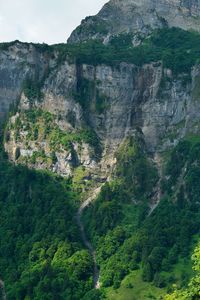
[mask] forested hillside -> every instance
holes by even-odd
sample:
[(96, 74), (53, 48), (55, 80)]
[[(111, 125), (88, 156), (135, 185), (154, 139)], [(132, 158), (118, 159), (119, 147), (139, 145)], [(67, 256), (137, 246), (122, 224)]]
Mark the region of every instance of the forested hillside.
[(81, 299), (93, 287), (92, 278), (92, 274), (93, 270), (91, 258), (87, 250), (82, 245), (79, 232), (75, 220), (74, 222), (77, 204), (77, 195), (71, 191), (70, 182), (59, 177), (43, 172), (30, 171), (27, 167), (15, 166), (9, 163), (3, 150), (1, 148), (0, 159), (0, 201), (1, 213), (0, 217), (1, 221), (0, 236), (0, 261), (1, 269), (0, 276), (5, 282), (7, 299)]
[[(174, 282), (180, 286), (186, 284), (191, 272), (186, 262), (189, 258), (194, 245), (193, 241), (198, 240), (200, 224), (199, 199), (200, 195), (199, 183), (200, 160), (200, 145), (198, 137), (191, 137), (179, 143), (172, 152), (164, 154), (165, 164), (161, 187), (162, 196), (158, 206), (152, 213), (148, 208), (148, 197), (152, 195), (152, 190), (158, 179), (155, 169), (148, 161), (145, 154), (135, 141), (129, 141), (120, 149), (118, 165), (115, 179), (105, 186), (93, 206), (89, 208), (85, 216), (86, 227), (96, 247), (98, 260), (100, 265), (102, 286), (107, 287), (112, 286), (116, 289), (120, 287), (121, 280), (133, 270), (137, 270), (144, 282), (152, 282), (158, 288), (170, 288)], [(179, 264), (180, 272), (174, 271), (175, 264)], [(133, 298), (141, 297), (140, 293), (134, 297), (134, 289), (133, 290)], [(132, 283), (134, 287), (134, 278)]]

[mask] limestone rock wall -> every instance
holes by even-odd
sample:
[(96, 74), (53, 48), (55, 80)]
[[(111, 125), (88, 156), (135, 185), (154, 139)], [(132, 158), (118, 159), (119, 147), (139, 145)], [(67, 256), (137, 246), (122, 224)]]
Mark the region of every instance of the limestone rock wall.
[[(148, 152), (153, 154), (164, 151), (177, 144), (180, 139), (189, 134), (200, 133), (200, 67), (196, 65), (191, 74), (192, 81), (186, 80), (184, 74), (173, 77), (171, 71), (163, 68), (162, 64), (158, 62), (138, 67), (132, 64), (122, 63), (117, 67), (103, 65), (93, 66), (84, 64), (79, 66), (67, 60), (60, 64), (56, 64), (56, 55), (49, 57), (39, 52), (31, 46), (17, 44), (6, 51), (0, 53), (1, 62), (0, 83), (0, 112), (5, 116), (8, 112), (10, 103), (19, 99), (17, 117), (22, 119), (22, 113), (31, 110), (41, 110), (50, 113), (53, 117), (56, 125), (61, 132), (73, 138), (74, 134), (79, 141), (73, 144), (73, 152), (63, 153), (58, 148), (62, 149), (62, 145), (58, 143), (56, 152), (57, 162), (51, 165), (39, 163), (35, 167), (52, 169), (62, 175), (71, 175), (76, 167), (83, 166), (95, 172), (101, 173), (100, 177), (104, 177), (106, 172), (109, 173), (115, 163), (115, 153), (118, 147), (127, 136), (134, 135), (136, 129), (143, 132)], [(30, 156), (31, 151), (39, 152), (48, 148), (48, 144), (45, 135), (40, 137), (40, 141), (23, 141), (23, 137), (26, 133), (22, 123), (20, 131), (21, 137), (17, 141), (15, 129), (10, 126), (9, 131), (9, 138), (6, 142), (6, 148), (11, 159), (15, 161), (15, 150), (23, 157)], [(28, 99), (23, 92), (23, 81), (26, 76), (36, 78), (41, 84), (42, 99)], [(97, 147), (84, 140), (86, 134), (95, 134), (102, 152), (96, 156)], [(71, 161), (72, 155), (76, 156), (75, 163)], [(81, 131), (86, 130), (83, 138)]]
[(34, 45), (30, 44), (24, 44), (17, 42), (5, 50), (0, 50), (0, 121), (4, 119), (7, 114), (9, 109), (12, 104), (16, 102), (20, 96), (24, 80), (28, 77), (33, 79), (42, 80), (43, 77), (48, 68), (53, 66), (51, 63), (51, 58), (38, 51)]

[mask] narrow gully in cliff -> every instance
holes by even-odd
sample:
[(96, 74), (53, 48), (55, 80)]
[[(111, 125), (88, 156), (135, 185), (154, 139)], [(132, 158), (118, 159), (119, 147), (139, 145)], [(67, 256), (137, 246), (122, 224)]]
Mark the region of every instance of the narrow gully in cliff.
[(154, 199), (153, 203), (150, 204), (150, 209), (148, 215), (149, 218), (158, 206), (160, 202), (162, 195), (161, 183), (163, 179), (162, 168), (162, 162), (160, 157), (157, 152), (155, 155), (154, 162), (156, 164), (158, 172), (159, 179), (156, 186), (155, 190), (156, 190), (154, 197)]
[(93, 278), (94, 288), (96, 288), (96, 289), (100, 288), (100, 284), (99, 277), (100, 279), (99, 273), (99, 269), (97, 263), (96, 257), (96, 253), (94, 248), (88, 238), (85, 231), (84, 225), (82, 221), (82, 215), (84, 211), (91, 203), (97, 196), (100, 193), (101, 189), (102, 186), (101, 186), (94, 191), (92, 196), (85, 200), (81, 205), (77, 213), (76, 217), (77, 223), (79, 227), (81, 235), (82, 240), (85, 246), (88, 250), (93, 259)]

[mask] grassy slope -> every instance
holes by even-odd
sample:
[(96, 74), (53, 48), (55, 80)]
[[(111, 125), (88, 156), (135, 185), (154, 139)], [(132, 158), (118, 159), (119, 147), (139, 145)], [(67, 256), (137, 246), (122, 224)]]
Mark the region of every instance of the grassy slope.
[[(171, 286), (175, 283), (179, 287), (183, 286), (183, 274), (184, 274), (187, 279), (184, 284), (186, 286), (190, 278), (192, 278), (194, 274), (192, 267), (192, 263), (191, 259), (184, 259), (182, 256), (177, 263), (173, 267), (169, 272), (162, 272), (163, 277), (166, 278), (173, 277), (174, 281), (172, 284), (164, 288), (157, 288), (153, 283), (145, 282), (143, 281), (141, 276), (142, 274), (141, 269), (133, 271), (128, 275), (123, 280), (119, 289), (109, 288), (106, 289), (106, 300), (141, 300), (160, 299), (169, 291), (171, 291)], [(199, 239), (199, 235), (195, 235), (193, 239), (192, 245), (190, 253), (192, 255), (194, 249)]]
[[(138, 300), (155, 299), (161, 295), (165, 294), (165, 290), (163, 289), (156, 288), (153, 284), (142, 281), (141, 276), (141, 270), (137, 270), (132, 272), (123, 280), (119, 289), (115, 290), (113, 288), (109, 288), (107, 291), (107, 299), (112, 300)], [(128, 287), (132, 285), (132, 288)]]
[[(122, 282), (120, 288), (116, 290), (112, 288), (108, 288), (106, 291), (106, 295), (107, 295), (106, 299), (111, 300), (140, 300), (161, 299), (159, 298), (167, 293), (168, 287), (162, 288), (157, 288), (152, 284), (154, 283), (144, 282), (141, 277), (141, 270), (135, 270), (130, 273)], [(162, 272), (162, 275), (165, 277), (173, 276), (178, 287), (181, 283), (182, 274), (185, 274), (189, 278), (191, 278), (193, 274), (191, 260), (185, 260), (181, 258), (178, 263), (174, 266), (172, 271), (166, 272)]]

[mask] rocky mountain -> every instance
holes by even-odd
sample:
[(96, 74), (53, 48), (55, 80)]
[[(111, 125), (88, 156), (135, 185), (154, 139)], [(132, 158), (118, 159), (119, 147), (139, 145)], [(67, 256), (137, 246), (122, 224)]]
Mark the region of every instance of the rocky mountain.
[(82, 42), (88, 40), (88, 38), (101, 38), (106, 44), (112, 35), (117, 35), (121, 33), (130, 32), (134, 34), (133, 42), (137, 44), (142, 37), (147, 36), (154, 30), (158, 28), (169, 27), (178, 27), (187, 30), (193, 30), (200, 31), (200, 5), (199, 0), (159, 0), (161, 1), (153, 0), (141, 0), (137, 1), (133, 0), (112, 0), (108, 2), (96, 16), (88, 17), (82, 21), (81, 25), (72, 33), (68, 41), (68, 42), (73, 43)]
[[(170, 289), (172, 283), (187, 284), (184, 268), (189, 269), (187, 260), (193, 244), (199, 234), (200, 138), (200, 0), (183, 1), (173, 0), (142, 0), (138, 2), (131, 0), (110, 0), (96, 16), (86, 18), (72, 34), (67, 43), (53, 46), (16, 42), (0, 44), (0, 121), (2, 128), (2, 142), (4, 150), (0, 149), (1, 176), (0, 195), (3, 216), (8, 219), (0, 233), (3, 246), (0, 250), (0, 265), (4, 266), (10, 299), (59, 299), (80, 300), (104, 299), (100, 288), (115, 287), (107, 299), (116, 299), (121, 282), (123, 287), (132, 298), (130, 290), (134, 288), (136, 300), (152, 299), (164, 293), (163, 287)], [(14, 232), (13, 211), (22, 220), (11, 240), (10, 233)], [(7, 262), (4, 258), (5, 253), (18, 258), (20, 263), (19, 268), (15, 260)], [(0, 272), (0, 282), (5, 295), (3, 278)], [(147, 287), (150, 296), (143, 294)], [(15, 269), (16, 275), (9, 276)], [(43, 231), (49, 239), (43, 238)], [(47, 294), (48, 289), (54, 296)], [(138, 292), (137, 285), (142, 287)]]

